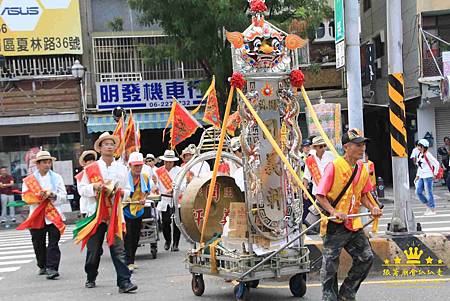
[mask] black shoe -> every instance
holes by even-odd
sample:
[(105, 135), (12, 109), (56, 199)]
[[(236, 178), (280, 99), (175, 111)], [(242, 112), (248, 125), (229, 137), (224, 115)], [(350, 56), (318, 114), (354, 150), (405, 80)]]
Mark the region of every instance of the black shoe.
[(119, 288), (119, 293), (129, 293), (138, 289), (137, 285), (134, 284), (130, 282), (128, 282), (128, 283), (120, 287)]
[(47, 271), (46, 268), (40, 268), (38, 274), (39, 275), (47, 275)]
[(87, 280), (85, 284), (85, 287), (88, 288), (95, 288), (96, 286), (96, 285), (95, 281), (91, 281)]
[(178, 252), (179, 250), (178, 245), (172, 245), (171, 251), (174, 252)]
[(166, 251), (170, 249), (170, 242), (166, 242), (164, 246), (164, 248)]
[(53, 280), (60, 276), (58, 272), (58, 271), (52, 269), (48, 269), (50, 270), (47, 270), (47, 276), (46, 278), (50, 280)]

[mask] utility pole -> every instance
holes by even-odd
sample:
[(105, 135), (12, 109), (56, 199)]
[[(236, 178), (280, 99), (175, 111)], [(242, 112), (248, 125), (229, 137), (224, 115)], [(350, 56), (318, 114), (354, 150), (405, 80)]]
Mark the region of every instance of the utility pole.
[(348, 106), (348, 110), (349, 128), (357, 128), (364, 132), (363, 113), (362, 84), (361, 81), (361, 71), (360, 50), (359, 15), (360, 9), (358, 0), (346, 0), (344, 4), (345, 12), (345, 23), (346, 67)]
[(405, 232), (416, 232), (417, 230), (413, 213), (409, 205), (409, 177), (408, 166), (407, 143), (407, 134), (405, 125), (406, 117), (404, 99), (404, 84), (403, 71), (402, 50), (403, 38), (401, 1), (397, 0), (387, 0), (387, 34), (388, 62), (388, 85), (390, 129), (393, 177), (394, 199), (394, 210), (392, 219), (389, 227), (387, 233), (392, 235), (405, 234)]

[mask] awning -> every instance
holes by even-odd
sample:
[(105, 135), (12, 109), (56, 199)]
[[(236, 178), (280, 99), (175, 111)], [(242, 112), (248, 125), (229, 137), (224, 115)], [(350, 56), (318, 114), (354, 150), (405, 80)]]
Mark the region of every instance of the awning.
[[(163, 129), (167, 122), (170, 112), (171, 111), (162, 111), (158, 112), (133, 112), (133, 117), (135, 121), (139, 124), (139, 129)], [(111, 115), (112, 114), (105, 115), (107, 114), (98, 115), (100, 114), (89, 114), (88, 116), (87, 129), (88, 133), (101, 132), (110, 131), (114, 131), (116, 127), (116, 123)], [(194, 116), (200, 121), (204, 115), (200, 112)]]

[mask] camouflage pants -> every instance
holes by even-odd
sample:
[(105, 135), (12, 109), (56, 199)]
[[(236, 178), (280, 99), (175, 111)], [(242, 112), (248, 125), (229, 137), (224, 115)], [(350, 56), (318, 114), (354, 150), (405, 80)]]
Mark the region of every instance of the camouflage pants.
[[(321, 271), (322, 293), (322, 301), (335, 301), (354, 300), (361, 283), (367, 277), (373, 262), (373, 253), (368, 239), (365, 235), (362, 229), (356, 232), (352, 232), (348, 230), (341, 224), (337, 224), (330, 221), (328, 226), (328, 230), (323, 240), (323, 258)], [(339, 258), (343, 248), (349, 253), (353, 260), (353, 264), (346, 278), (338, 291), (338, 283), (337, 274), (339, 263)]]

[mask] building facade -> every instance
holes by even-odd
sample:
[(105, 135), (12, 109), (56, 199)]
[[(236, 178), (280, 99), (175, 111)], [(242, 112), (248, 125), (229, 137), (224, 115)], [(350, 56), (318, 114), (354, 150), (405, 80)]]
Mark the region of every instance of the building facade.
[[(426, 138), (432, 141), (430, 150), (436, 155), (437, 148), (443, 145), (443, 138), (450, 134), (450, 121), (448, 117), (450, 113), (450, 103), (442, 98), (441, 83), (445, 79), (443, 59), (450, 43), (450, 5), (449, 1), (402, 0), (403, 46), (403, 68), (405, 87), (405, 100), (407, 119), (406, 125), (408, 137), (408, 148), (410, 153), (414, 146), (414, 142), (422, 138)], [(375, 70), (376, 80), (364, 86), (365, 100), (381, 106), (388, 106), (389, 100), (387, 92), (388, 65), (387, 54), (387, 28), (386, 1), (362, 0), (361, 5), (361, 41), (362, 45), (370, 43), (374, 45), (375, 51)], [(414, 177), (414, 170), (411, 164), (410, 169), (410, 179)], [(386, 146), (391, 142), (387, 141)], [(386, 125), (388, 119), (386, 115)]]
[(149, 153), (162, 154), (167, 145), (154, 141), (162, 141), (162, 130), (165, 126), (169, 115), (173, 97), (187, 107), (193, 107), (199, 104), (202, 96), (200, 91), (195, 89), (195, 83), (204, 78), (203, 70), (195, 63), (175, 61), (168, 58), (156, 63), (150, 62), (145, 54), (148, 47), (153, 47), (166, 41), (167, 37), (157, 25), (147, 27), (141, 25), (138, 21), (138, 14), (129, 7), (126, 0), (114, 0), (108, 1), (86, 0), (83, 9), (85, 32), (84, 42), (89, 50), (83, 57), (83, 64), (86, 68), (85, 87), (85, 94), (86, 104), (84, 108), (86, 119), (87, 145), (91, 145), (97, 136), (104, 131), (114, 131), (116, 124), (111, 113), (113, 109), (119, 106), (126, 110), (128, 117), (132, 109), (134, 119), (139, 125), (141, 131), (142, 153)]
[[(31, 1), (16, 1), (2, 0), (0, 4), (1, 15), (0, 20), (1, 33), (0, 38), (0, 165), (10, 169), (17, 183), (29, 172), (33, 170), (32, 160), (37, 151), (42, 148), (51, 152), (59, 161), (54, 168), (71, 170), (80, 151), (80, 126), (81, 122), (80, 107), (80, 82), (72, 76), (71, 68), (76, 60), (80, 60), (84, 50), (81, 31), (80, 13), (78, 0), (53, 2), (35, 0)], [(70, 172), (65, 179), (67, 185), (74, 181)], [(22, 13), (17, 15), (18, 7)], [(59, 14), (65, 18), (56, 18)]]

